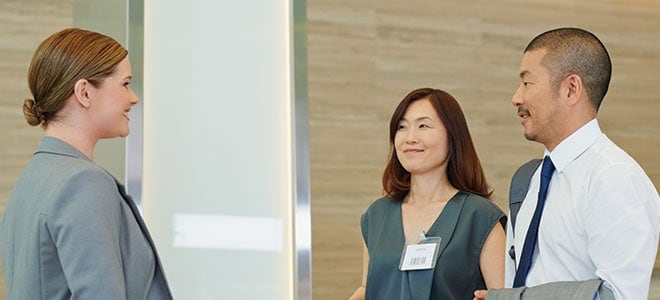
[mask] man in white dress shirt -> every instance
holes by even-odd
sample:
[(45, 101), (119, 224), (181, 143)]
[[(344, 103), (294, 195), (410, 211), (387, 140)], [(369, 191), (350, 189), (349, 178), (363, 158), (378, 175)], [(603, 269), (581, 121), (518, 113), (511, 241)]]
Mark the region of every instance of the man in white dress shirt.
[[(512, 99), (524, 129), (524, 136), (545, 146), (545, 156), (549, 156), (555, 168), (550, 181), (529, 271), (523, 278), (524, 286), (530, 287), (553, 282), (602, 279), (617, 299), (647, 299), (651, 276), (657, 251), (660, 228), (660, 200), (654, 185), (637, 162), (601, 132), (596, 116), (601, 103), (607, 91), (611, 75), (611, 62), (606, 49), (597, 37), (588, 31), (576, 28), (560, 28), (543, 33), (532, 40), (525, 50), (520, 67), (520, 83)], [(507, 232), (507, 250), (513, 246), (515, 255), (506, 255), (505, 287), (509, 288), (513, 286), (527, 232), (537, 205), (541, 169), (540, 165), (531, 179), (527, 194), (520, 208), (514, 229), (509, 221)], [(476, 291), (475, 299), (485, 299), (486, 291)]]

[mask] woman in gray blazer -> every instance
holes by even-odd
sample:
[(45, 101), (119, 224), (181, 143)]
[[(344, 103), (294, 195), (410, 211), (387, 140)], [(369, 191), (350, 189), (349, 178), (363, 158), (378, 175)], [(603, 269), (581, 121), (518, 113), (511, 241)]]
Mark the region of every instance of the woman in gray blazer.
[(33, 157), (14, 187), (6, 207), (0, 229), (0, 248), (6, 285), (9, 299), (172, 299), (171, 294), (154, 244), (136, 206), (123, 187), (111, 174), (93, 162), (94, 149), (98, 140), (104, 138), (125, 137), (129, 132), (128, 113), (138, 100), (130, 87), (131, 68), (126, 49), (110, 37), (94, 32), (73, 28), (69, 28), (55, 33), (42, 42), (36, 50), (28, 72), (28, 82), (33, 98), (24, 101), (23, 111), (27, 121), (31, 126), (41, 125), (45, 130), (45, 136)]

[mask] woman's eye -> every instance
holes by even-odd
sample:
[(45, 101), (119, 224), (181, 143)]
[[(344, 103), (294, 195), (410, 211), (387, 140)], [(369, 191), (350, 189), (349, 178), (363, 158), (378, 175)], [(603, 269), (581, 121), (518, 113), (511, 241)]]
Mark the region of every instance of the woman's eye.
[(402, 130), (406, 128), (406, 126), (404, 125), (398, 125), (397, 130)]

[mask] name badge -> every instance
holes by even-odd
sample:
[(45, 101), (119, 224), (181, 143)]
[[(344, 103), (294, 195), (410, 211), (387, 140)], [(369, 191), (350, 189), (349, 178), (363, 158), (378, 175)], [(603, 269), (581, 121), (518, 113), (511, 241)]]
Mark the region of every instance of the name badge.
[(441, 239), (440, 237), (426, 237), (422, 239), (421, 238), (418, 244), (409, 244), (404, 247), (401, 257), (399, 268), (401, 271), (422, 270), (435, 268), (438, 254), (438, 251)]

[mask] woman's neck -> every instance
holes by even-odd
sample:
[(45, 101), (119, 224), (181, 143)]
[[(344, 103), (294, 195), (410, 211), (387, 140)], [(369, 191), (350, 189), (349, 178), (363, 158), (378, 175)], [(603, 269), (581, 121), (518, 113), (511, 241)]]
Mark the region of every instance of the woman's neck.
[(426, 204), (437, 201), (444, 202), (448, 201), (457, 191), (457, 189), (451, 185), (445, 173), (441, 175), (417, 175), (411, 176), (411, 183), (407, 201), (413, 204)]
[(84, 154), (88, 159), (93, 160), (94, 156), (94, 149), (98, 139), (90, 137), (82, 128), (68, 124), (57, 123), (49, 123), (44, 133), (47, 136), (57, 138), (66, 142)]

